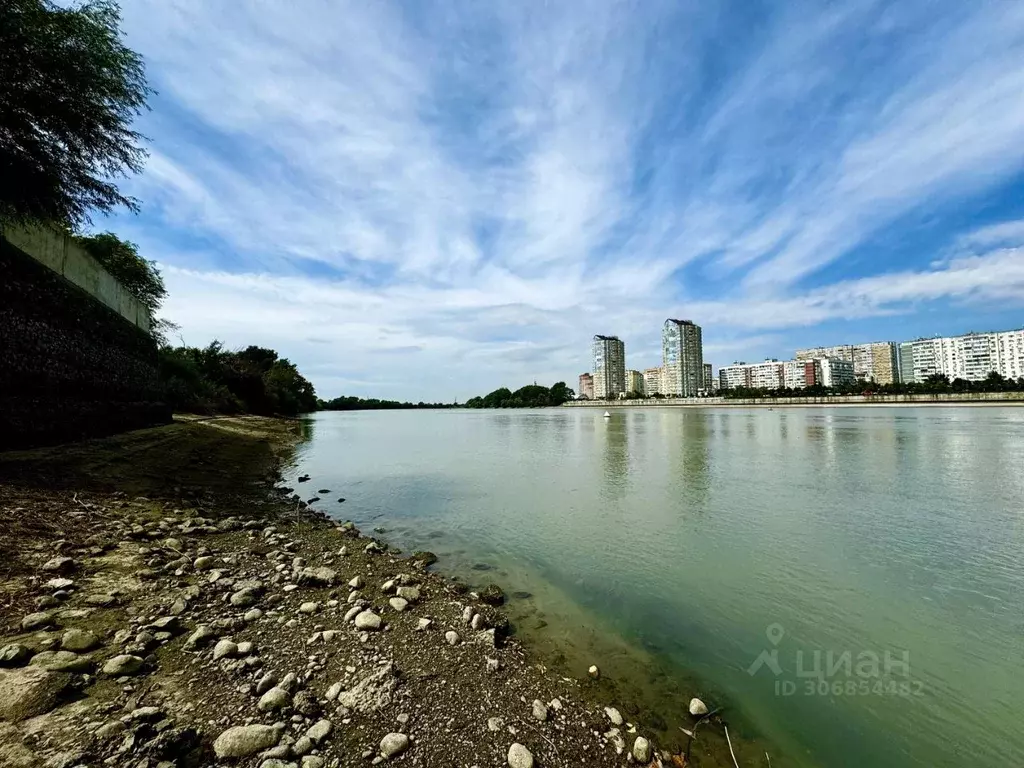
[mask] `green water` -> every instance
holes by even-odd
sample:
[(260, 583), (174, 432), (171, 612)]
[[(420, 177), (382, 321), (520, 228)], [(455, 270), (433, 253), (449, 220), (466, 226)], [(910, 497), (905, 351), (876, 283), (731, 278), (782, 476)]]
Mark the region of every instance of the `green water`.
[[(594, 663), (626, 667), (632, 654), (653, 670), (651, 685), (677, 686), (685, 698), (693, 687), (741, 716), (746, 731), (781, 750), (773, 765), (878, 766), (1024, 766), (1024, 408), (623, 409), (604, 420), (599, 409), (321, 413), (311, 420), (312, 439), (299, 452), (296, 470), (314, 476), (302, 489), (331, 488), (331, 498), (318, 506), (365, 528), (384, 527), (384, 538), (404, 548), (427, 548), (442, 556), (441, 568), (533, 593), (511, 605), (525, 623), (578, 656), (608, 654)], [(767, 662), (751, 675), (750, 667), (763, 653)]]

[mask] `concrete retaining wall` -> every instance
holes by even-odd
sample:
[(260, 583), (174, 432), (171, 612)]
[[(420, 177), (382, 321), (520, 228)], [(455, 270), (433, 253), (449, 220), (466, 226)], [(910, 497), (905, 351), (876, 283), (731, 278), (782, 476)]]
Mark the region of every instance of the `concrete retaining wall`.
[(168, 422), (171, 414), (162, 397), (156, 343), (148, 333), (149, 316), (134, 298), (124, 299), (125, 291), (95, 261), (57, 236), (15, 237), (18, 245), (0, 235), (0, 450), (64, 442)]
[(44, 227), (27, 227), (8, 226), (0, 229), (0, 237), (39, 263), (47, 267), (119, 314), (145, 332), (150, 332), (152, 321), (148, 309), (123, 287), (91, 256), (68, 236), (60, 231)]
[(861, 395), (818, 397), (767, 398), (745, 399), (728, 399), (720, 397), (696, 398), (667, 398), (663, 399), (572, 401), (565, 403), (563, 407), (658, 407), (665, 406), (688, 407), (703, 407), (770, 406), (777, 407), (841, 405), (951, 404), (993, 404), (1024, 405), (1024, 392), (995, 392), (985, 393), (890, 395), (867, 396)]

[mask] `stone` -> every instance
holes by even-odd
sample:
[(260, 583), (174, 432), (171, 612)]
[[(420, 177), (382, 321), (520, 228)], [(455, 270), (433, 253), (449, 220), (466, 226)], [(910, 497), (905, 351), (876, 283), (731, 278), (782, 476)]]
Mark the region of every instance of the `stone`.
[(16, 643), (12, 643), (0, 647), (0, 668), (20, 667), (25, 665), (32, 656), (32, 652), (27, 646)]
[(254, 652), (254, 646), (252, 642), (244, 641), (237, 644), (237, 656), (247, 656)]
[(64, 590), (68, 590), (74, 586), (74, 581), (67, 578), (57, 577), (46, 582), (45, 586), (49, 589), (57, 591)]
[(88, 605), (95, 607), (105, 608), (115, 605), (117, 601), (115, 596), (108, 594), (101, 593), (88, 595), (84, 598), (84, 602)]
[(412, 554), (413, 560), (419, 562), (425, 567), (435, 564), (438, 559), (434, 553), (427, 551), (417, 551)]
[(403, 598), (399, 597), (394, 597), (389, 600), (389, 604), (391, 608), (398, 612), (402, 612), (406, 610), (409, 604), (407, 600)]
[(387, 760), (406, 751), (410, 745), (410, 739), (406, 734), (398, 733), (389, 733), (380, 741), (380, 752)]
[(365, 678), (348, 691), (341, 692), (337, 700), (339, 705), (348, 709), (367, 714), (383, 709), (391, 704), (397, 687), (397, 678), (393, 665), (389, 664)]
[(256, 686), (256, 694), (262, 694), (276, 686), (278, 681), (277, 677), (273, 674), (268, 672), (260, 679)]
[(219, 641), (215, 646), (213, 652), (213, 659), (216, 661), (226, 657), (232, 657), (238, 655), (238, 646), (230, 640), (225, 639)]
[(339, 682), (335, 682), (326, 690), (324, 698), (330, 702), (336, 700), (343, 689), (343, 684)]
[(302, 758), (301, 768), (322, 768), (326, 765), (324, 759), (319, 756), (308, 755)]
[(143, 659), (137, 656), (128, 654), (114, 656), (103, 665), (103, 673), (113, 677), (138, 675), (141, 672), (145, 663)]
[(322, 719), (308, 729), (305, 735), (316, 744), (320, 744), (331, 732), (333, 725), (329, 720)]
[[(0, 723), (0, 764), (5, 768), (39, 768), (42, 764), (40, 759), (22, 740), (22, 734), (12, 725)], [(46, 767), (50, 766), (49, 760)]]
[(532, 753), (523, 745), (519, 743), (513, 743), (510, 747), (507, 756), (507, 761), (509, 768), (533, 768), (534, 764), (534, 759)]
[(548, 716), (548, 709), (546, 705), (539, 700), (534, 700), (532, 707), (532, 714), (534, 718), (542, 722), (547, 720)]
[(591, 665), (588, 670), (588, 675), (592, 678), (596, 679), (599, 678), (600, 674), (598, 667), (595, 665)]
[(184, 649), (191, 649), (204, 646), (218, 637), (218, 632), (209, 626), (204, 624), (198, 626), (194, 632), (187, 638), (184, 644)]
[(127, 730), (126, 724), (119, 720), (112, 720), (101, 726), (95, 733), (96, 737), (101, 740), (107, 740), (123, 733)]
[(484, 617), (480, 614), (475, 614), (471, 621), (471, 628), (476, 631), (480, 631), (486, 627), (486, 623)]
[(651, 759), (651, 746), (649, 740), (641, 736), (637, 736), (633, 746), (632, 753), (635, 760), (641, 765), (647, 765)]
[(382, 623), (382, 619), (370, 610), (364, 610), (355, 616), (355, 627), (360, 630), (376, 630), (380, 629)]
[(75, 561), (69, 557), (59, 556), (51, 559), (42, 566), (41, 570), (52, 573), (65, 574), (73, 571), (76, 567)]
[(55, 623), (55, 617), (53, 613), (47, 612), (37, 612), (25, 616), (21, 622), (21, 626), (24, 631), (32, 631), (51, 626)]
[(249, 607), (256, 604), (259, 600), (260, 594), (258, 590), (250, 587), (240, 589), (232, 594), (230, 598), (231, 605), (238, 607)]
[(257, 704), (257, 708), (262, 712), (266, 712), (275, 711), (289, 705), (291, 698), (287, 691), (278, 687), (272, 687), (264, 693)]
[(708, 713), (708, 709), (705, 703), (697, 697), (690, 699), (689, 706), (689, 711), (692, 716), (700, 716)]
[(325, 567), (320, 567), (316, 568), (305, 568), (299, 572), (297, 579), (298, 583), (302, 585), (319, 586), (332, 586), (338, 581), (338, 575), (335, 570)]
[(430, 628), (433, 623), (431, 619), (427, 618), (420, 618), (415, 629), (418, 631), (424, 631)]
[(479, 596), (482, 601), (490, 605), (499, 606), (503, 604), (505, 600), (504, 592), (498, 586), (493, 584), (489, 584), (480, 591)]
[(29, 663), (34, 666), (55, 672), (82, 673), (90, 672), (94, 666), (94, 662), (92, 658), (86, 655), (79, 655), (70, 651), (63, 650), (59, 651), (44, 651), (35, 655)]
[(466, 606), (463, 610), (462, 619), (465, 624), (471, 624), (473, 617), (477, 614), (473, 606)]
[(319, 609), (319, 604), (316, 602), (309, 601), (311, 602), (305, 602), (300, 605), (298, 612), (304, 614), (311, 614), (316, 613)]
[(302, 736), (291, 746), (290, 750), (293, 755), (298, 756), (302, 756), (312, 751), (314, 747), (313, 741), (306, 736)]
[(358, 606), (354, 606), (347, 611), (343, 617), (345, 622), (349, 622), (354, 620), (356, 616), (362, 612), (363, 610), (362, 606), (356, 605)]
[(487, 722), (488, 730), (492, 732), (498, 732), (504, 728), (504, 719), (500, 717), (490, 717)]
[(414, 586), (401, 586), (397, 588), (396, 593), (397, 597), (405, 599), (411, 603), (417, 602), (421, 598), (420, 590)]
[(65, 631), (61, 638), (61, 649), (78, 653), (82, 652), (86, 652), (95, 648), (100, 645), (100, 640), (96, 635), (88, 631), (76, 628), (72, 628)]
[(445, 639), (448, 644), (453, 646), (458, 644), (461, 639), (457, 632), (449, 630), (445, 634)]
[(275, 757), (264, 760), (259, 764), (259, 768), (298, 768), (297, 764), (293, 762), (289, 762)]
[(273, 726), (254, 724), (245, 726), (238, 726), (227, 729), (218, 736), (213, 745), (215, 754), (219, 758), (239, 758), (246, 757), (259, 753), (276, 745), (280, 739), (284, 729), (282, 725)]
[(315, 697), (307, 691), (303, 690), (296, 693), (293, 698), (293, 706), (296, 711), (303, 715), (310, 717), (316, 716), (320, 711), (319, 703)]
[(195, 559), (193, 563), (193, 569), (196, 571), (205, 571), (213, 568), (215, 560), (212, 556), (203, 556)]
[(490, 673), (497, 672), (500, 668), (500, 661), (495, 658), (486, 658), (486, 671)]
[(53, 672), (37, 667), (28, 666), (20, 669), (0, 670), (0, 721), (16, 722), (48, 712), (58, 704), (71, 681), (69, 674)]
[(252, 623), (259, 620), (264, 616), (263, 611), (257, 608), (253, 608), (246, 612), (243, 617), (243, 620), (248, 623)]
[(619, 711), (615, 708), (610, 707), (606, 707), (604, 711), (611, 723), (615, 726), (622, 726), (624, 722), (623, 718)]
[(173, 551), (179, 552), (183, 551), (184, 547), (182, 541), (176, 538), (168, 538), (163, 541), (163, 546), (168, 549), (175, 550)]
[(365, 580), (360, 576), (358, 575), (351, 579), (348, 585), (352, 588), (357, 590), (362, 589), (365, 585)]

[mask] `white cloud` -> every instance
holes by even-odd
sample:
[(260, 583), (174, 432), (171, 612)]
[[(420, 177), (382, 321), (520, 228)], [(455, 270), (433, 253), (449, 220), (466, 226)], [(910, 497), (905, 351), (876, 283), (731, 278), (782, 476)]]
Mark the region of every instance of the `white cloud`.
[(660, 324), (666, 316), (691, 317), (703, 325), (710, 355), (781, 343), (777, 330), (911, 311), (927, 302), (993, 302), (1012, 307), (1022, 294), (1020, 221), (947, 237), (955, 256), (924, 269), (864, 264), (856, 280), (840, 270), (826, 286), (801, 287), (909, 211), (934, 212), (1017, 178), (1024, 164), (1024, 10), (1011, 4), (947, 4), (945, 15), (927, 3), (850, 2), (822, 10), (784, 9), (756, 24), (700, 3), (556, 4), (541, 11), (518, 4), (401, 6), (387, 3), (211, 4), (197, 0), (138, 1), (125, 6), (128, 41), (145, 55), (159, 96), (143, 130), (155, 139), (149, 168), (130, 190), (145, 202), (141, 218), (120, 220), (117, 227), (165, 266), (171, 296), (166, 311), (193, 344), (217, 336), (231, 344), (268, 343), (303, 365), (326, 395), (348, 388), (401, 397), (463, 397), (502, 384), (572, 377), (586, 366), (592, 333), (619, 333), (631, 347), (631, 366), (655, 364)]

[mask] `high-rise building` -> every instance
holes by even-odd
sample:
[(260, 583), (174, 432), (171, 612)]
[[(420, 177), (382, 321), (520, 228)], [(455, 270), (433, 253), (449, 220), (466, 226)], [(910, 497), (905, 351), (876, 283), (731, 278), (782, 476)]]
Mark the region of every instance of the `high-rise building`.
[(823, 386), (830, 387), (853, 384), (858, 380), (856, 376), (853, 362), (836, 358), (821, 358), (814, 361), (817, 382)]
[(878, 384), (891, 384), (899, 380), (899, 371), (896, 350), (897, 345), (893, 342), (877, 342), (867, 345), (871, 351), (871, 365), (869, 379)]
[(663, 394), (662, 382), (663, 374), (663, 370), (661, 366), (644, 369), (643, 373), (645, 390), (646, 395), (649, 396), (656, 394)]
[(635, 393), (641, 396), (645, 396), (645, 383), (643, 373), (637, 370), (627, 370), (626, 375), (626, 393)]
[(710, 393), (713, 389), (713, 368), (711, 363), (703, 363), (702, 389), (707, 393)]
[(899, 381), (903, 383), (910, 383), (915, 381), (914, 370), (913, 342), (901, 342), (896, 347), (899, 377)]
[(594, 395), (595, 399), (613, 399), (625, 392), (625, 354), (624, 343), (616, 336), (594, 335), (592, 348), (594, 362), (593, 377)]
[(663, 366), (663, 393), (670, 396), (695, 397), (702, 388), (704, 379), (701, 328), (688, 320), (667, 319), (663, 325), (662, 342)]
[(593, 399), (594, 395), (594, 383), (593, 376), (588, 372), (579, 375), (578, 397), (588, 399)]

